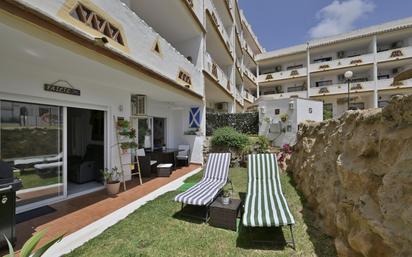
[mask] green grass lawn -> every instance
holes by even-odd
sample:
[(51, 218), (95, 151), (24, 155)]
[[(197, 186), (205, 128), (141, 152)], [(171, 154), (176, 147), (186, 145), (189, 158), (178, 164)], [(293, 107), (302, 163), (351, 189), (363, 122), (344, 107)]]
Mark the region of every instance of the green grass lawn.
[[(324, 257), (336, 257), (333, 241), (311, 225), (313, 220), (310, 211), (303, 207), (303, 201), (292, 185), (290, 177), (282, 173), (281, 177), (283, 190), (296, 221), (294, 228), (297, 250), (295, 251), (289, 247), (251, 242), (250, 238), (264, 238), (268, 239), (281, 238), (290, 239), (290, 234), (288, 228), (280, 229), (261, 229), (248, 231), (240, 226), (239, 232), (230, 231), (213, 227), (195, 220), (184, 218), (179, 214), (181, 204), (173, 201), (174, 196), (180, 192), (177, 191), (167, 193), (143, 206), (125, 219), (107, 230), (99, 236), (95, 238), (66, 256), (71, 257), (85, 256), (89, 257), (120, 256), (151, 256), (155, 257), (168, 256), (258, 256), (287, 257), (296, 256), (309, 257), (313, 256)], [(229, 173), (235, 189), (235, 197), (244, 197), (247, 187), (247, 178), (246, 169), (240, 168), (233, 168)], [(186, 182), (197, 182), (203, 175), (200, 173), (187, 179)]]
[(38, 187), (51, 185), (59, 183), (58, 177), (56, 176), (47, 177), (43, 178), (39, 176), (35, 170), (31, 171), (25, 171), (24, 173), (18, 172), (14, 173), (16, 177), (22, 180), (22, 185), (23, 185), (22, 189), (26, 189)]

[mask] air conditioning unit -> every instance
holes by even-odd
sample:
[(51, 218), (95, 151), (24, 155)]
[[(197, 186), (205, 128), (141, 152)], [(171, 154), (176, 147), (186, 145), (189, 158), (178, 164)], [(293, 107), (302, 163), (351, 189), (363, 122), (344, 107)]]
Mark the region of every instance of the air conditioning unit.
[(146, 115), (147, 97), (144, 95), (132, 95), (131, 100), (132, 109), (131, 111), (133, 116), (139, 116)]
[(294, 110), (295, 106), (294, 101), (290, 101), (289, 104), (289, 108), (290, 110)]
[(275, 72), (280, 72), (282, 69), (282, 67), (280, 66), (276, 66), (275, 68)]
[(216, 103), (216, 108), (218, 111), (227, 112), (228, 110), (228, 103), (226, 102), (222, 102), (220, 103)]
[(394, 68), (392, 71), (393, 74), (397, 74), (399, 72), (399, 68)]
[(343, 51), (339, 51), (338, 53), (337, 51), (337, 56), (339, 59), (344, 58), (345, 54), (345, 52)]

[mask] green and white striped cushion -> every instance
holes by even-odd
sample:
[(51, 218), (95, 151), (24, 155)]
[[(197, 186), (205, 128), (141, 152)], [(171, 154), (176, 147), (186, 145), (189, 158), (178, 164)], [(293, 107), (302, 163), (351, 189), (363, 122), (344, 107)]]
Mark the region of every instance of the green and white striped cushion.
[(243, 217), (243, 225), (251, 227), (263, 227), (280, 226), (294, 224), (295, 222), (282, 191), (279, 174), (279, 171), (276, 158), (273, 154), (254, 154), (248, 156), (248, 190), (246, 198), (245, 209)]

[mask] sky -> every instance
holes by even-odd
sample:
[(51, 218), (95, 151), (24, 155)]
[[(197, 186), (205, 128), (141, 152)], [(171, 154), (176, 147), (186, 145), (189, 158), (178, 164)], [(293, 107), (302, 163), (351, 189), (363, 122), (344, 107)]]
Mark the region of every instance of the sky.
[(341, 33), (382, 23), (412, 16), (412, 0), (239, 0), (240, 6), (258, 38), (262, 46), (268, 51), (304, 43), (311, 39), (323, 37)]

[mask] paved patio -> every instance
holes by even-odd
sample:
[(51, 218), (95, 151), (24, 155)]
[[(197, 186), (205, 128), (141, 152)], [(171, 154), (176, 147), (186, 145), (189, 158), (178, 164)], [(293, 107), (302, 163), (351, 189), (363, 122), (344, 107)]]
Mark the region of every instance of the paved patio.
[[(199, 165), (192, 165), (175, 170), (170, 177), (159, 177), (148, 179), (144, 179), (143, 185), (139, 185), (137, 177), (127, 183), (128, 190), (112, 197), (107, 195), (105, 191), (100, 191), (82, 196), (62, 202), (51, 205), (50, 206), (57, 210), (54, 212), (16, 225), (17, 242), (15, 249), (21, 249), (23, 243), (35, 233), (46, 228), (48, 229), (47, 237), (44, 238), (41, 243), (63, 233), (67, 235), (77, 231), (82, 228), (129, 204), (143, 197), (161, 187), (191, 172), (200, 167)], [(0, 256), (3, 254), (0, 250)]]

